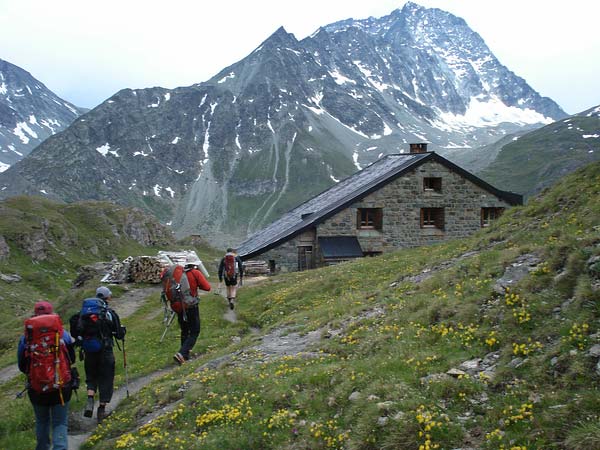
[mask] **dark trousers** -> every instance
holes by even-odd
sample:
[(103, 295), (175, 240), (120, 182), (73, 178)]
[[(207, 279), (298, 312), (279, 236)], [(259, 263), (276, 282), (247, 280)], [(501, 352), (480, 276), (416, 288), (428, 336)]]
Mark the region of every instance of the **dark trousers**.
[(115, 359), (112, 347), (110, 347), (95, 353), (85, 352), (84, 364), (86, 376), (86, 381), (87, 389), (99, 392), (99, 399), (100, 403), (109, 403), (112, 397), (115, 371)]
[(194, 346), (200, 333), (200, 319), (198, 306), (197, 305), (185, 310), (185, 321), (183, 313), (178, 314), (178, 320), (181, 330), (181, 347), (179, 352), (186, 360), (189, 359), (191, 350)]

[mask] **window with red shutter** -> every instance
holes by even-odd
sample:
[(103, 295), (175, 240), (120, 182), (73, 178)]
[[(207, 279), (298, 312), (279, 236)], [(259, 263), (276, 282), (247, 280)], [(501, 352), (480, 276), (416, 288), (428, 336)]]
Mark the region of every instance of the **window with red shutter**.
[(357, 229), (370, 229), (381, 230), (383, 222), (383, 213), (382, 208), (359, 208), (357, 211)]
[(442, 230), (444, 229), (445, 225), (444, 208), (421, 208), (420, 214), (421, 220), (421, 228), (436, 228)]

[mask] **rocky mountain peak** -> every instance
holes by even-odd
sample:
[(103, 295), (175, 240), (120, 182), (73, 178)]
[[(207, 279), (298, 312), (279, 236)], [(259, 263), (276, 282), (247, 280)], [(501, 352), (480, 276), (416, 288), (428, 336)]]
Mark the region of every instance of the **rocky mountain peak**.
[(73, 120), (85, 111), (60, 98), (52, 92), (42, 83), (25, 70), (7, 61), (0, 59), (0, 172), (21, 159), (46, 138), (60, 131), (71, 124)]
[(261, 44), (253, 53), (260, 52), (268, 52), (287, 47), (291, 47), (293, 48), (297, 46), (298, 42), (294, 35), (287, 32), (283, 26), (281, 26), (264, 41)]

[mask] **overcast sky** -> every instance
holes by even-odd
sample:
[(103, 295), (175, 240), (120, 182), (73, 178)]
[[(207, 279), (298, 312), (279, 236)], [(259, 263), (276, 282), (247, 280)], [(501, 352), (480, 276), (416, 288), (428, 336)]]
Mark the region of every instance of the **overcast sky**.
[[(100, 1), (72, 0), (0, 0), (0, 57), (26, 70), (60, 96), (78, 106), (92, 108), (122, 88), (142, 88), (156, 86), (171, 88), (189, 85), (207, 80), (225, 67), (245, 57), (281, 26), (300, 39), (310, 35), (320, 26), (351, 17), (355, 19), (383, 16), (404, 5), (405, 0), (253, 0), (213, 1), (191, 0), (104, 0)], [(523, 78), (541, 95), (550, 97), (571, 114), (600, 104), (600, 34), (599, 30), (600, 2), (593, 0), (417, 0), (420, 5), (440, 8), (464, 19), (473, 30), (479, 33), (502, 64)]]

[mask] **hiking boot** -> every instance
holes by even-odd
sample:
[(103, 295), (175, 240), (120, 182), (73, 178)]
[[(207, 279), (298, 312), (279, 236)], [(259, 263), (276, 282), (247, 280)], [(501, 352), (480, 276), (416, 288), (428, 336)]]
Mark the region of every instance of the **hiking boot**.
[(105, 405), (100, 405), (97, 410), (97, 418), (98, 424), (99, 424), (111, 414), (110, 412), (108, 413), (106, 412)]
[(178, 352), (173, 357), (174, 360), (177, 364), (182, 365), (186, 360), (182, 354)]
[(233, 300), (234, 299), (230, 298), (228, 300), (229, 304), (230, 311), (234, 309), (234, 305)]
[(90, 418), (91, 418), (93, 414), (94, 404), (94, 398), (89, 396), (88, 395), (87, 401), (84, 412), (84, 416)]

